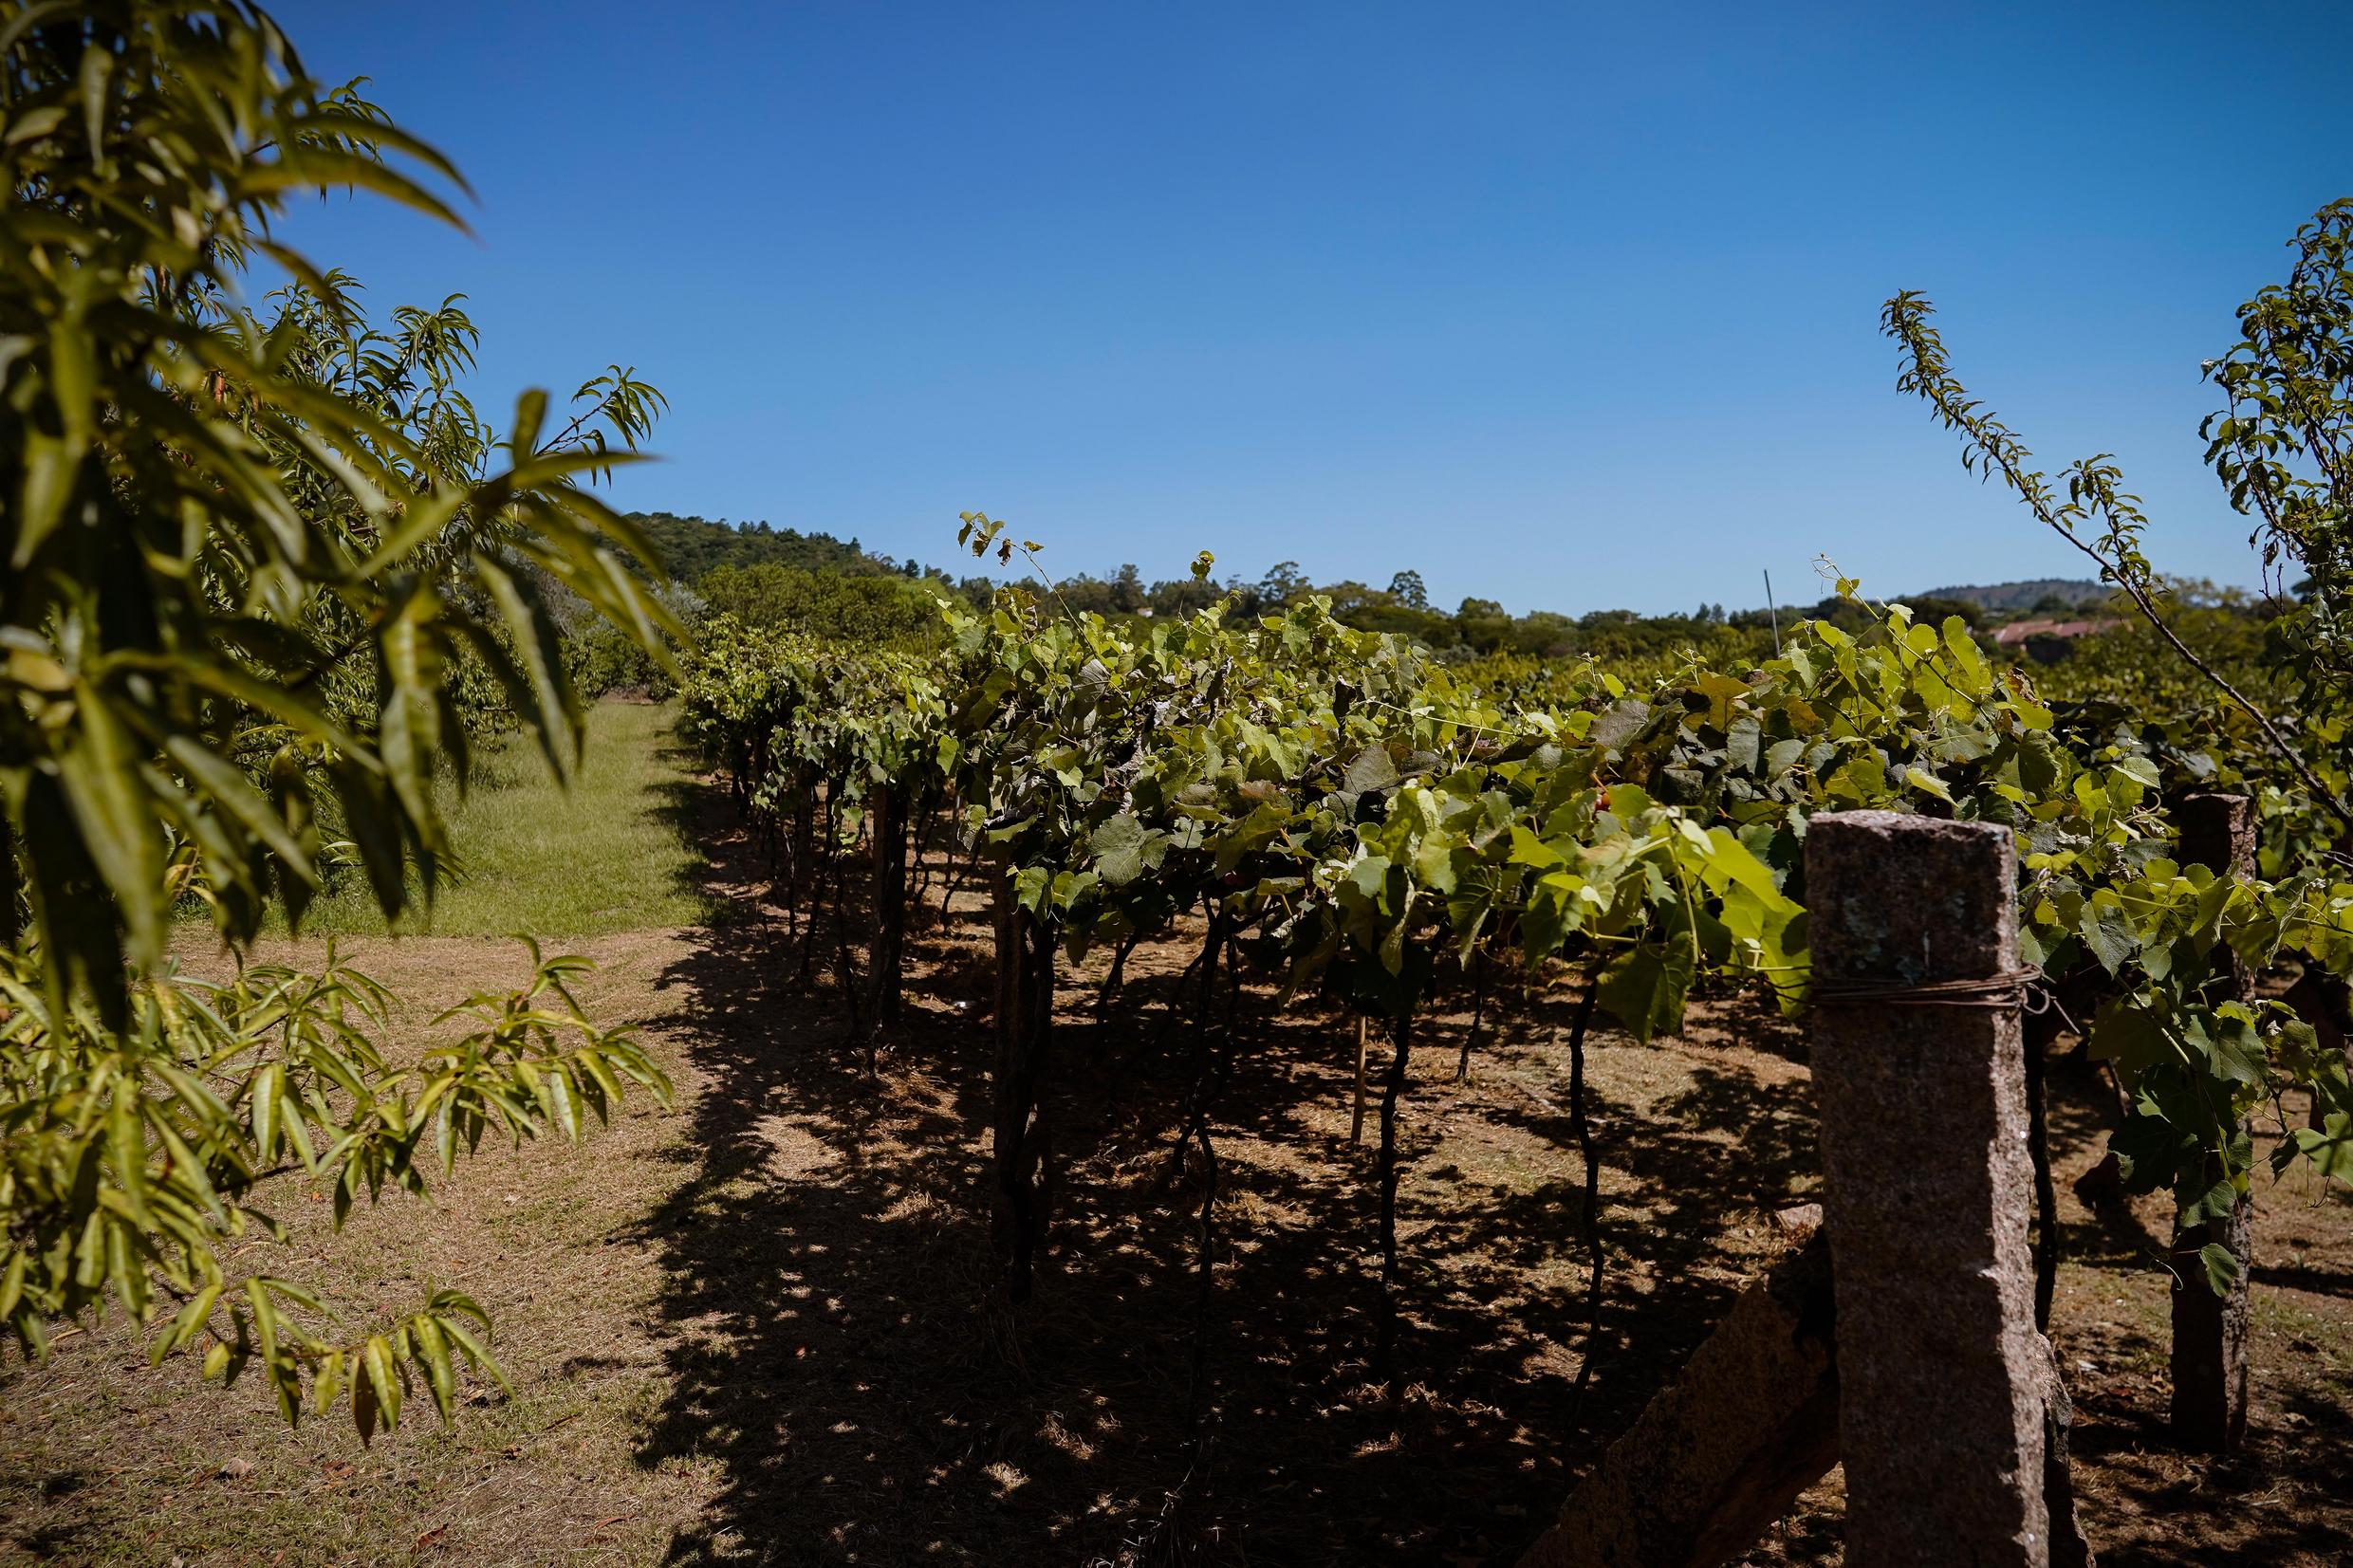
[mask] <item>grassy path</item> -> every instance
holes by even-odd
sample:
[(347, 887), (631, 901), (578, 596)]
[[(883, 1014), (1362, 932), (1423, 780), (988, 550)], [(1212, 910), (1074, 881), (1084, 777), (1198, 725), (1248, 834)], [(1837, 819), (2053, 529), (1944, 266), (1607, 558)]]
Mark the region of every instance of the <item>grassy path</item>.
[[(496, 937), (521, 932), (560, 938), (690, 926), (707, 915), (701, 857), (689, 829), (694, 788), (673, 739), (670, 709), (642, 703), (604, 702), (590, 710), (584, 763), (566, 787), (555, 782), (536, 749), (513, 739), (483, 757), (468, 792), (446, 791), (444, 808), (458, 864), (428, 913), (402, 925), (404, 933)], [(383, 934), (386, 924), (361, 878), (353, 877), (318, 899), (304, 919), (305, 935)]]

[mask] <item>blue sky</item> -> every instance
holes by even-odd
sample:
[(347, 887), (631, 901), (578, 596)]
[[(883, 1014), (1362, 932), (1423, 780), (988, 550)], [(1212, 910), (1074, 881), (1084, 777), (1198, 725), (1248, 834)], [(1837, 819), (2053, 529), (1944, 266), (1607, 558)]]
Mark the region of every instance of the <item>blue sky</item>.
[(2082, 573), (2010, 501), (1963, 475), (1951, 440), (1897, 394), (1878, 306), (1899, 286), (1932, 294), (1962, 378), (2017, 427), (2046, 464), (2113, 451), (2151, 507), (2151, 553), (2165, 569), (2251, 583), (2256, 562), (2199, 458), (2200, 360), (2228, 348), (2233, 306), (2286, 269), (2285, 240), (2318, 205), (2353, 192), (2353, 100), (2341, 90), (2353, 9), (2340, 4), (1973, 7), (1350, 5), (325, 5), (274, 8), (320, 76), (372, 75), (377, 100), (459, 161), (478, 194), (470, 238), (389, 209), (336, 202), (301, 213), (294, 237), (362, 277), (378, 308), (463, 290), (486, 334), (482, 391), (492, 402), (631, 362), (671, 396), (654, 464), (620, 476), (622, 505), (825, 530), (951, 567), (959, 509), (1008, 516), (1058, 570), (1179, 575), (1198, 548), (1249, 577), (1290, 558), (1321, 581), (1417, 568), (1444, 604), (1476, 594), (1522, 610), (1756, 604), (1768, 567), (1784, 600), (1811, 600), (1817, 552), (1888, 595), (1947, 582)]

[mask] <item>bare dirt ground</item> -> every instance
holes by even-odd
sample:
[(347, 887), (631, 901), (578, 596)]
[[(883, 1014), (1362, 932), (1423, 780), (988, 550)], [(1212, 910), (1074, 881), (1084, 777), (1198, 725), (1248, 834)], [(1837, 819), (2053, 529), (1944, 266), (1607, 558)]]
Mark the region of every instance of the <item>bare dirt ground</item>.
[[(1249, 986), (1234, 1014), (1242, 1049), (1215, 1110), (1217, 1246), (1206, 1310), (1198, 1291), (1199, 1164), (1168, 1181), (1166, 1150), (1200, 1032), (1168, 1007), (1199, 931), (1139, 950), (1105, 1024), (1093, 1017), (1103, 957), (1064, 979), (1058, 1015), (1056, 1248), (1017, 1319), (990, 1311), (986, 1138), (991, 960), (983, 901), (970, 890), (910, 939), (906, 1011), (871, 1079), (832, 988), (796, 986), (797, 953), (714, 790), (695, 808), (728, 921), (569, 944), (605, 965), (588, 990), (604, 1016), (639, 1019), (679, 1082), (680, 1109), (665, 1116), (640, 1100), (578, 1150), (544, 1144), (465, 1166), (435, 1208), (396, 1200), (334, 1235), (298, 1183), (280, 1199), (297, 1245), (251, 1254), (363, 1318), (414, 1300), (428, 1281), (471, 1288), (496, 1319), (516, 1397), (478, 1393), (447, 1430), (419, 1404), (400, 1432), (367, 1450), (335, 1419), (285, 1431), (253, 1388), (219, 1395), (179, 1365), (156, 1372), (119, 1322), (67, 1339), (48, 1366), (0, 1373), (0, 1559), (131, 1564), (502, 1563), (1510, 1563), (1587, 1466), (1781, 1246), (1769, 1214), (1814, 1195), (1814, 1126), (1802, 1038), (1738, 1005), (1701, 1009), (1682, 1038), (1642, 1045), (1599, 1031), (1591, 1043), (1609, 1281), (1598, 1334), (1583, 1321), (1582, 1170), (1567, 1130), (1566, 988), (1499, 1000), (1467, 1081), (1453, 1081), (1466, 1013), (1456, 1006), (1417, 1034), (1402, 1136), (1406, 1396), (1393, 1407), (1367, 1366), (1377, 1301), (1372, 1135), (1348, 1141), (1353, 1028), (1339, 1015)], [(2177, 1454), (2165, 1439), (2166, 1281), (2149, 1262), (2162, 1215), (2104, 1227), (2071, 1202), (2054, 1333), (2081, 1411), (2077, 1444), (2089, 1533), (2110, 1564), (2339, 1563), (2353, 1527), (2353, 1205), (2344, 1194), (2266, 1187), (2257, 1200), (2254, 1434), (2245, 1457), (2220, 1464)], [(344, 946), (404, 995), (409, 1030), (467, 989), (521, 976), (509, 944), (416, 938)], [(1836, 1474), (1747, 1561), (1838, 1561)], [(2091, 1080), (2060, 1075), (2061, 1186), (2096, 1155), (2103, 1100)], [(1203, 1419), (1192, 1419), (1195, 1332), (1205, 1330)]]

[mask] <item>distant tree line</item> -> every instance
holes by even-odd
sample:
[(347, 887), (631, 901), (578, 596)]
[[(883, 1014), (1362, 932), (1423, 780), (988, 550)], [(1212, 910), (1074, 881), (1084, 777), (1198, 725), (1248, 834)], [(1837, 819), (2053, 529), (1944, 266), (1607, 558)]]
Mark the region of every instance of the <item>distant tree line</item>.
[[(1681, 614), (1647, 615), (1625, 609), (1601, 609), (1573, 616), (1544, 609), (1514, 615), (1494, 600), (1466, 597), (1452, 612), (1433, 605), (1422, 575), (1411, 568), (1396, 571), (1383, 588), (1352, 579), (1318, 583), (1295, 561), (1284, 561), (1252, 579), (1234, 574), (1222, 582), (1192, 576), (1147, 581), (1136, 563), (1124, 563), (1106, 578), (1080, 572), (1055, 581), (1057, 598), (1072, 611), (1139, 619), (1183, 616), (1229, 598), (1239, 616), (1259, 616), (1313, 595), (1329, 599), (1336, 618), (1358, 629), (1409, 636), (1445, 656), (1467, 658), (1494, 654), (1636, 660), (1696, 647), (1723, 656), (1769, 652), (1775, 633), (1806, 618), (1825, 619), (1855, 633), (1866, 628), (1868, 612), (1835, 596), (1813, 603), (1732, 610), (1706, 601)], [(857, 538), (658, 512), (633, 514), (632, 520), (654, 541), (676, 581), (692, 589), (699, 609), (728, 613), (748, 623), (786, 625), (842, 641), (905, 647), (928, 647), (937, 636), (939, 601), (951, 597), (984, 605), (998, 583), (985, 575), (955, 576), (910, 558), (899, 562), (865, 549)], [(2010, 619), (2101, 614), (2108, 596), (2099, 583), (2075, 580), (2045, 579), (1986, 586), (1960, 586), (1902, 598), (1918, 618), (1935, 624), (1955, 615), (1984, 637)], [(2177, 604), (2256, 613), (2237, 593), (2202, 581), (2169, 583)]]
[[(1272, 565), (1255, 581), (1233, 576), (1222, 585), (1192, 579), (1145, 582), (1136, 565), (1124, 564), (1108, 580), (1080, 573), (1056, 584), (1061, 599), (1073, 609), (1113, 616), (1156, 617), (1183, 614), (1229, 596), (1241, 615), (1260, 615), (1313, 595), (1329, 599), (1336, 618), (1357, 629), (1410, 636), (1437, 652), (1468, 657), (1498, 653), (1544, 656), (1642, 657), (1694, 645), (1769, 648), (1773, 615), (1767, 608), (1728, 613), (1722, 604), (1702, 603), (1686, 614), (1645, 615), (1627, 609), (1594, 610), (1576, 617), (1542, 610), (1514, 616), (1497, 600), (1466, 597), (1452, 613), (1433, 606), (1419, 572), (1401, 569), (1381, 589), (1353, 579), (1317, 584), (1292, 561)], [(1779, 617), (1784, 627), (1807, 617), (1862, 627), (1868, 614), (1854, 604), (1832, 598), (1811, 606), (1783, 606)], [(1972, 602), (1923, 597), (1906, 600), (1921, 618), (1958, 615), (1973, 627), (1981, 614)]]

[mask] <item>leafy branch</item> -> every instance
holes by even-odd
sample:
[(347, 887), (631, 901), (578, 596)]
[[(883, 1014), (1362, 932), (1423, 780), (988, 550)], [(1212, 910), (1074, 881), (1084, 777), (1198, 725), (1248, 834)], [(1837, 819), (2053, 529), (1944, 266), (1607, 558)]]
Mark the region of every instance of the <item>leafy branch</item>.
[(387, 1187), (426, 1196), (428, 1153), (446, 1174), (493, 1129), (517, 1144), (551, 1126), (572, 1142), (634, 1087), (669, 1105), (670, 1082), (628, 1032), (591, 1024), (568, 987), (590, 964), (529, 946), (533, 971), (515, 990), (479, 993), (436, 1020), (469, 1025), (455, 1040), (427, 1047), (410, 1066), (390, 1065), (382, 1044), (387, 993), (376, 981), (330, 956), (320, 972), (256, 965), (223, 984), (158, 976), (134, 990), (134, 1027), (119, 1036), (84, 1008), (55, 1015), (18, 960), (0, 963), (0, 1210), (9, 1220), (0, 1315), (29, 1356), (45, 1353), (50, 1322), (101, 1311), (109, 1295), (135, 1324), (154, 1322), (167, 1299), (183, 1303), (155, 1352), (157, 1360), (210, 1335), (205, 1374), (230, 1376), (257, 1357), (291, 1419), (304, 1374), (320, 1379), (323, 1409), (347, 1373), (361, 1432), (398, 1422), (402, 1362), (425, 1374), (445, 1415), (453, 1353), (498, 1375), (472, 1331), (489, 1323), (468, 1298), (446, 1291), (386, 1336), (341, 1348), (300, 1328), (280, 1303), (325, 1311), (302, 1286), (265, 1277), (232, 1287), (221, 1270), (221, 1248), (254, 1230), (283, 1240), (284, 1228), (253, 1201), (270, 1178), (296, 1171), (331, 1185), (338, 1227), (361, 1194), (375, 1201)]
[[(2066, 470), (2066, 499), (2062, 501), (2046, 473), (2030, 468), (2031, 454), (2012, 431), (1972, 397), (1951, 369), (1940, 335), (1929, 321), (1935, 306), (1919, 293), (1904, 290), (1888, 301), (1882, 311), (1881, 330), (1901, 346), (1898, 390), (1922, 397), (1942, 426), (1962, 434), (1964, 466), (1983, 479), (1998, 475), (2037, 519), (2099, 566), (2103, 579), (2116, 585), (2164, 642), (2255, 724), (2273, 751), (2346, 828), (2353, 831), (2353, 807), (2321, 777), (2266, 711), (2179, 636), (2157, 605), (2154, 574), (2139, 546), (2146, 523), (2137, 497), (2121, 489), (2121, 471), (2103, 453), (2078, 462)], [(2098, 536), (2086, 539), (2078, 526), (2100, 524)]]

